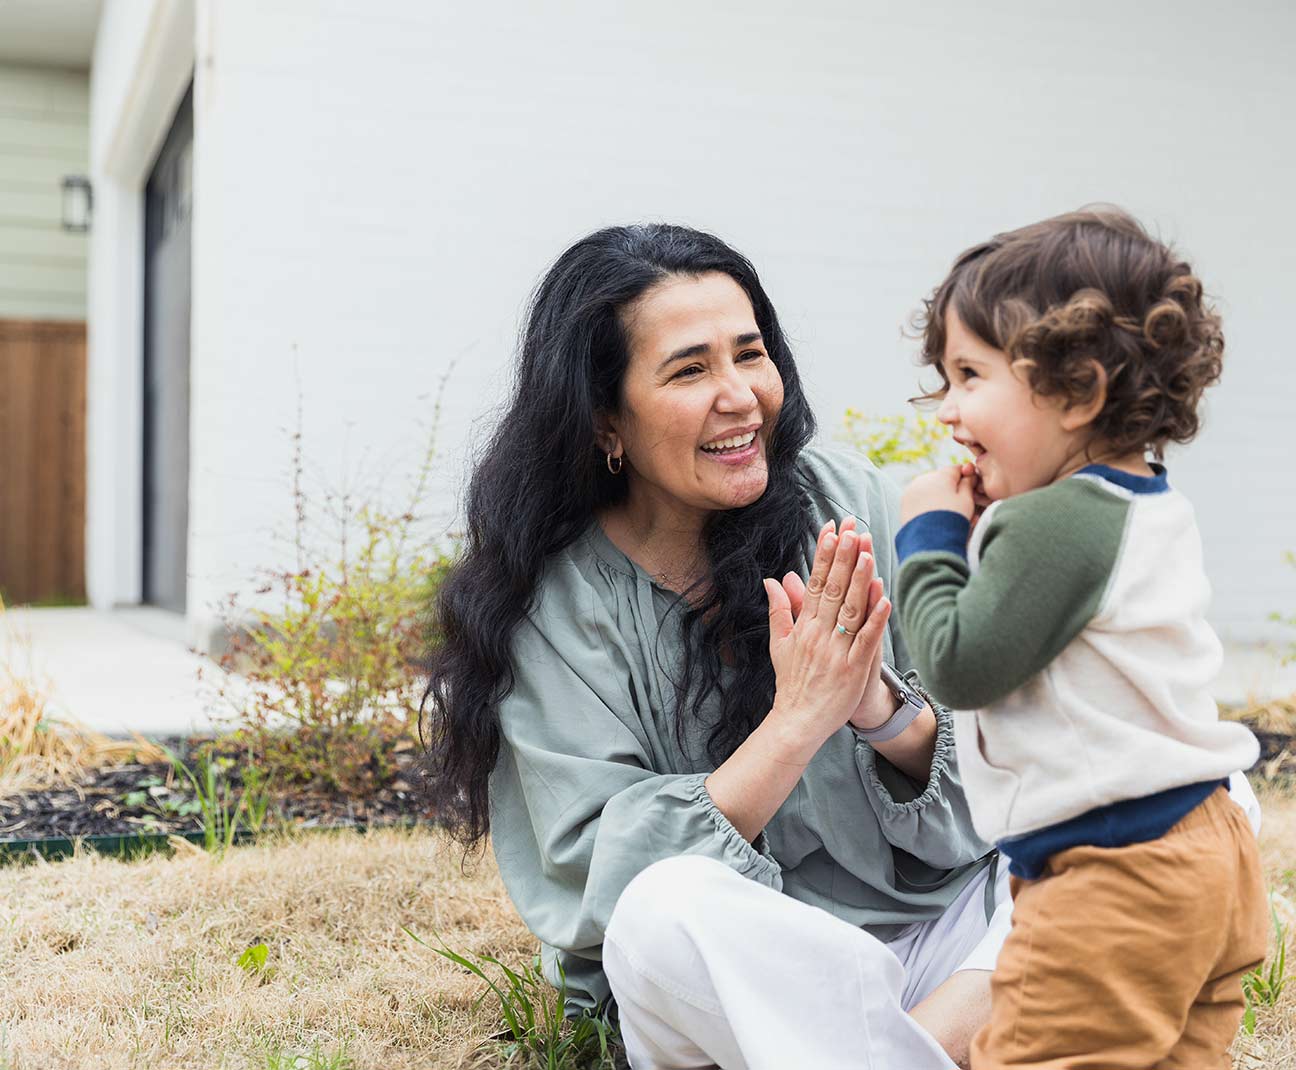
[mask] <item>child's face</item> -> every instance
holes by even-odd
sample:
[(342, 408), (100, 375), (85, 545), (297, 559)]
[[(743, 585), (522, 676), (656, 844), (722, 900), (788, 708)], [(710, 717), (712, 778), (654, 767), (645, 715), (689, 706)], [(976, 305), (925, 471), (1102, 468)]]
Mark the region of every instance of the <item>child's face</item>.
[(973, 452), (983, 494), (994, 501), (1047, 485), (1080, 466), (1075, 459), (1083, 454), (1083, 443), (1075, 431), (1067, 428), (1065, 404), (1058, 399), (1038, 396), (1030, 388), (1023, 373), (1014, 370), (1006, 354), (982, 341), (965, 327), (952, 308), (946, 314), (946, 345), (942, 364), (950, 385), (936, 416), (952, 429), (955, 439)]

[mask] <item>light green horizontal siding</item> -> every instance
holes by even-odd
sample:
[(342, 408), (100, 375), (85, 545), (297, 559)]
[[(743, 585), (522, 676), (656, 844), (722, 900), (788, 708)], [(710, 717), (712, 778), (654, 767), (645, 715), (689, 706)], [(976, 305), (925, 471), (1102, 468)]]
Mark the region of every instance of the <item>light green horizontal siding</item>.
[(48, 154), (21, 153), (11, 152), (0, 155), (0, 184), (7, 187), (22, 185), (52, 185), (57, 189), (63, 175), (83, 173), (85, 165), (85, 155), (78, 153)]
[(0, 262), (0, 292), (17, 292), (26, 287), (34, 292), (67, 298), (73, 298), (84, 291), (83, 277), (84, 273), (82, 264), (30, 263), (17, 265)]
[(86, 75), (74, 72), (0, 63), (0, 101), (4, 102), (5, 110), (35, 112), (50, 115), (79, 117), (83, 121), (87, 120), (89, 108), (88, 80)]
[(86, 241), (85, 235), (63, 231), (57, 223), (47, 222), (41, 225), (0, 227), (0, 261), (9, 263), (36, 262), (48, 259), (56, 259), (60, 261), (84, 261)]
[(43, 117), (29, 113), (12, 113), (7, 110), (7, 102), (0, 102), (0, 152), (13, 152), (17, 155), (23, 154), (23, 150), (54, 151), (75, 159), (79, 148), (83, 153), (87, 148), (88, 126), (84, 120), (71, 120), (62, 116)]
[(88, 78), (82, 73), (0, 64), (0, 318), (84, 320), (87, 235), (64, 232), (61, 227), (61, 178), (86, 173), (88, 165)]
[(83, 295), (73, 299), (57, 294), (45, 294), (25, 289), (21, 293), (13, 294), (0, 291), (0, 319), (82, 322), (85, 317), (85, 300)]
[(4, 181), (0, 178), (0, 223), (7, 222), (20, 226), (25, 221), (45, 222), (50, 220), (59, 221), (61, 217), (61, 191), (57, 185), (20, 188), (6, 188)]

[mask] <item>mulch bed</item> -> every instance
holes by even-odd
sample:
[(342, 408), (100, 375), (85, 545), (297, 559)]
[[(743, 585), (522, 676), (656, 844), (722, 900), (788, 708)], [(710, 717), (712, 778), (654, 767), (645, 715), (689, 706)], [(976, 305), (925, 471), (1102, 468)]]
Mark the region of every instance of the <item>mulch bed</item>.
[(1263, 730), (1254, 724), (1247, 724), (1261, 744), (1261, 763), (1271, 760), (1284, 754), (1291, 755), (1296, 747), (1296, 737), (1289, 733)]
[[(46, 839), (73, 839), (78, 837), (189, 834), (202, 830), (201, 817), (193, 812), (195, 799), (191, 786), (165, 762), (127, 764), (93, 771), (75, 786), (31, 792), (0, 798), (0, 844)], [(276, 795), (270, 805), (268, 825), (307, 829), (371, 827), (414, 822), (432, 822), (434, 816), (417, 786), (416, 752), (408, 749), (395, 755), (398, 773), (390, 783), (361, 798), (305, 788)], [(1296, 735), (1273, 731), (1249, 724), (1260, 740), (1262, 756), (1253, 773), (1270, 780), (1296, 776)], [(174, 752), (185, 755), (190, 765), (199, 740), (164, 740)], [(240, 786), (236, 768), (228, 774), (234, 799)]]
[[(0, 846), (17, 841), (87, 837), (186, 834), (203, 829), (192, 786), (166, 762), (138, 762), (92, 771), (74, 786), (35, 791), (0, 798)], [(398, 772), (393, 781), (363, 797), (346, 796), (333, 792), (303, 788), (272, 796), (267, 815), (268, 827), (323, 828), (352, 828), (431, 821), (432, 816), (416, 787), (415, 752), (411, 750), (395, 755)], [(184, 755), (190, 767), (198, 741), (164, 740), (173, 752)], [(236, 769), (226, 773), (234, 801), (241, 787)]]
[(1261, 748), (1261, 758), (1253, 770), (1266, 780), (1296, 776), (1296, 735), (1283, 732), (1265, 730), (1252, 723), (1247, 723), (1259, 741)]

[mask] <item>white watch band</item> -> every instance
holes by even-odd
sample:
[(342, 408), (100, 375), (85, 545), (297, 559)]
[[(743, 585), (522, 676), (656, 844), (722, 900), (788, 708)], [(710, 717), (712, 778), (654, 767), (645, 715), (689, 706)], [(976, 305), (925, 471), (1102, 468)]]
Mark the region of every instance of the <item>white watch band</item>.
[(924, 699), (913, 689), (889, 666), (884, 662), (881, 668), (883, 681), (900, 704), (894, 713), (882, 724), (872, 729), (855, 729), (860, 736), (871, 743), (887, 742), (897, 737), (916, 719), (926, 706)]

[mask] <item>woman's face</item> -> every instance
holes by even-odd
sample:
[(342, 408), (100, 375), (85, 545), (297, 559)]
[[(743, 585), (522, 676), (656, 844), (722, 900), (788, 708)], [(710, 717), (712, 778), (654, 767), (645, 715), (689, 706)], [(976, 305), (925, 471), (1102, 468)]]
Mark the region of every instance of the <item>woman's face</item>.
[(710, 511), (748, 506), (764, 493), (768, 477), (766, 449), (783, 402), (783, 382), (765, 347), (747, 293), (727, 274), (713, 272), (698, 276), (675, 276), (658, 283), (621, 311), (631, 354), (622, 385), (621, 411), (607, 416), (607, 428), (622, 451), (632, 504), (676, 511)]

